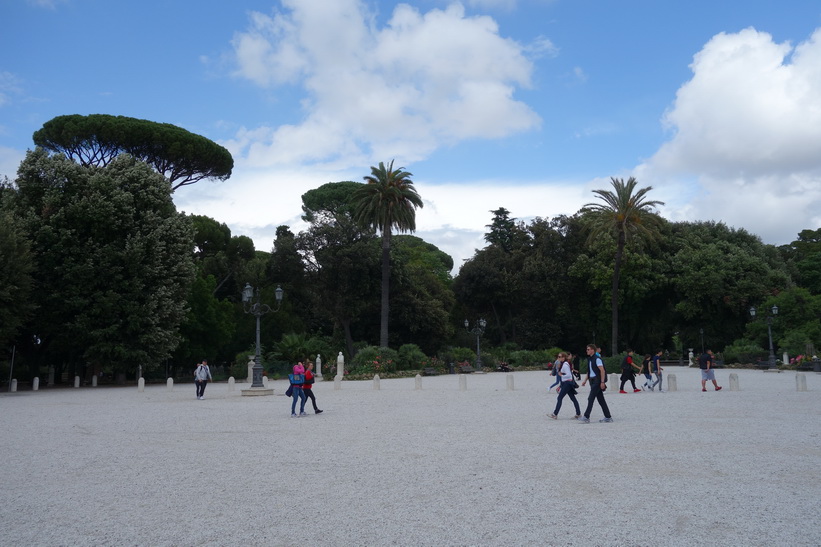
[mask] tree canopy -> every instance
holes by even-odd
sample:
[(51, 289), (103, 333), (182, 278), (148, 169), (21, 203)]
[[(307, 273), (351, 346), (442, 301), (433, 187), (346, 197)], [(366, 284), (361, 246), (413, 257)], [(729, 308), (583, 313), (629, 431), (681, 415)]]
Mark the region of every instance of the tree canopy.
[(146, 163), (165, 176), (172, 186), (171, 191), (207, 178), (225, 180), (230, 177), (233, 167), (233, 158), (228, 150), (208, 139), (174, 125), (127, 117), (101, 114), (87, 115), (67, 115), (55, 117), (33, 134), (34, 143), (52, 152), (60, 153), (84, 166), (106, 166), (121, 154), (126, 153)]

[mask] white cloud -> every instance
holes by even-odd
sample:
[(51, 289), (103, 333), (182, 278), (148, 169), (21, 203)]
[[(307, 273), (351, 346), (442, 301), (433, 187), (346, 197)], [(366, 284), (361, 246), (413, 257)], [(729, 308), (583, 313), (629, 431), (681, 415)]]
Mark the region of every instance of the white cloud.
[(821, 226), (821, 28), (794, 49), (788, 43), (775, 44), (770, 35), (753, 29), (747, 29), (735, 34), (722, 33), (712, 38), (695, 57), (691, 66), (694, 76), (679, 89), (675, 102), (663, 119), (674, 130), (673, 135), (640, 170), (645, 182), (658, 187), (678, 188), (683, 195), (674, 195), (666, 210), (673, 219), (717, 219), (736, 227), (744, 227), (770, 243), (785, 243), (793, 240), (800, 229)]
[(529, 86), (533, 64), (526, 58), (524, 46), (500, 36), (495, 22), (487, 16), (468, 17), (459, 3), (424, 13), (406, 4), (398, 4), (384, 29), (377, 28), (361, 0), (339, 0), (334, 2), (284, 0), (283, 5), (288, 11), (269, 16), (254, 12), (248, 31), (236, 34), (233, 41), (238, 75), (266, 88), (290, 84), (301, 87), (306, 95), (300, 106), (306, 114), (302, 123), (263, 130), (244, 130), (242, 137), (254, 136), (246, 142), (236, 141), (253, 166), (291, 165), (309, 162), (352, 166), (395, 157), (403, 165), (423, 158), (441, 146), (473, 138), (497, 138), (537, 128), (541, 120), (531, 108), (513, 97), (516, 87)]

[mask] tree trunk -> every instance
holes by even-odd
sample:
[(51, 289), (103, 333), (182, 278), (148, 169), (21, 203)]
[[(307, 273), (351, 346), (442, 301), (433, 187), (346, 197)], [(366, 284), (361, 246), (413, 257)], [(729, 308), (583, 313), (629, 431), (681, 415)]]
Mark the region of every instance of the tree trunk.
[(388, 331), (390, 280), (390, 256), (391, 234), (390, 226), (383, 227), (382, 234), (382, 269), (381, 292), (381, 309), (380, 332), (380, 347), (388, 347)]
[(611, 318), (612, 322), (611, 335), (611, 355), (618, 355), (618, 320), (619, 316), (618, 309), (618, 298), (620, 271), (622, 257), (626, 239), (624, 231), (619, 231), (615, 259), (614, 269), (611, 293), (611, 310), (612, 314)]

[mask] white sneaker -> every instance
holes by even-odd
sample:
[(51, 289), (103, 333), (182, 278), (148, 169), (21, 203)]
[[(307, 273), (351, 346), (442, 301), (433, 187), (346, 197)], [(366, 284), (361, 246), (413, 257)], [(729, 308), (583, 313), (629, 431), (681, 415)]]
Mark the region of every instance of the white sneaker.
[(299, 415), (300, 417), (304, 417), (309, 415), (305, 412), (301, 412)]
[(291, 414), (291, 418), (296, 418), (298, 417), (297, 414), (293, 413)]

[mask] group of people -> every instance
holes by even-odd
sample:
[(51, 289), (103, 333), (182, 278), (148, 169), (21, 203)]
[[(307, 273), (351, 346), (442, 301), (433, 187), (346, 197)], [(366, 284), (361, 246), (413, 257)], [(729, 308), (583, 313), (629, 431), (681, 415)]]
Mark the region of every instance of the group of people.
[[(308, 416), (304, 409), (307, 399), (310, 398), (315, 413), (319, 414), (324, 411), (317, 407), (316, 399), (311, 386), (315, 383), (315, 377), (313, 373), (314, 364), (310, 360), (306, 360), (307, 366), (300, 362), (293, 367), (293, 372), (289, 375), (290, 387), (285, 393), (292, 398), (291, 418)], [(296, 412), (296, 406), (298, 399), (300, 402), (300, 410), (298, 415)]]
[(594, 403), (598, 403), (604, 415), (599, 421), (604, 423), (613, 422), (604, 394), (606, 387), (607, 375), (600, 351), (595, 345), (589, 344), (586, 348), (588, 367), (587, 377), (582, 381), (581, 386), (590, 383), (590, 392), (586, 409), (583, 415), (576, 396), (579, 385), (576, 380), (580, 375), (578, 371), (574, 369), (571, 356), (563, 352), (559, 354), (557, 361), (559, 365), (556, 371), (557, 380), (560, 384), (556, 406), (550, 418), (557, 419), (564, 397), (568, 396), (574, 405), (576, 414), (574, 418), (583, 423), (589, 423), (592, 410)]
[[(627, 393), (624, 388), (626, 383), (630, 382), (634, 392), (639, 392), (643, 390), (654, 391), (657, 385), (659, 392), (665, 392), (662, 388), (663, 376), (663, 369), (660, 364), (663, 351), (659, 349), (654, 355), (646, 354), (643, 359), (641, 365), (636, 364), (633, 357), (634, 353), (632, 349), (628, 349), (627, 354), (623, 360), (621, 366), (622, 373), (620, 378), (621, 382), (620, 387), (620, 393)], [(646, 380), (641, 389), (638, 389), (635, 381), (637, 373), (642, 374)]]

